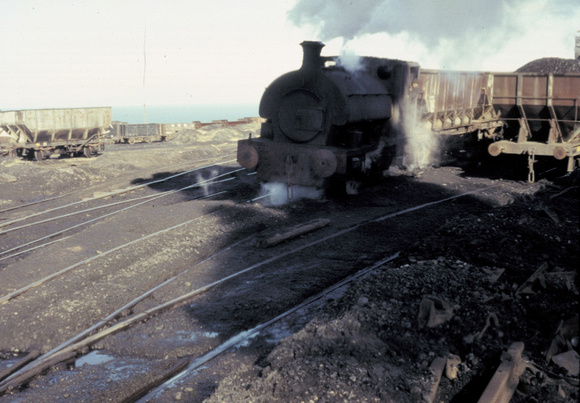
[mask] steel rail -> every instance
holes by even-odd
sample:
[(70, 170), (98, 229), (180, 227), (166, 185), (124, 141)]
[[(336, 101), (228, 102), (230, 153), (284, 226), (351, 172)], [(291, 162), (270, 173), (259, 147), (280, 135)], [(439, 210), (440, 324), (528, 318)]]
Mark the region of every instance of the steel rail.
[[(0, 228), (0, 235), (17, 230), (44, 223), (72, 216), (89, 212), (131, 202), (141, 200), (148, 198), (153, 198), (160, 195), (164, 195), (168, 193), (177, 192), (174, 190), (167, 190), (169, 191), (159, 192), (152, 195), (148, 195), (126, 200), (114, 202), (100, 206), (90, 208), (46, 219), (22, 225), (18, 227), (15, 227), (2, 230)], [(204, 185), (210, 183), (214, 178), (211, 178), (197, 183)], [(184, 189), (180, 189), (176, 191), (180, 191)]]
[(8, 256), (0, 257), (0, 261), (6, 259), (7, 259), (18, 256), (22, 254), (36, 250), (55, 243), (63, 241), (71, 237), (73, 235), (71, 235), (52, 241), (27, 249), (21, 251)]
[[(141, 237), (127, 243), (118, 246), (67, 267), (44, 278), (36, 281), (9, 294), (0, 297), (0, 305), (5, 303), (38, 286), (48, 281), (65, 273), (101, 257), (105, 256), (129, 246), (163, 233), (167, 232), (191, 223), (205, 216), (206, 215), (202, 215), (178, 224)], [(201, 199), (215, 196), (226, 192), (220, 192), (205, 196), (202, 196), (196, 199)], [(138, 205), (134, 205), (115, 212), (115, 214), (130, 208), (135, 207)], [(94, 220), (99, 219), (112, 214), (111, 212), (110, 214), (102, 216), (84, 223), (82, 225)], [(65, 231), (61, 231), (50, 236), (57, 235)], [(141, 203), (150, 202), (148, 200)], [(82, 224), (72, 227), (73, 228), (81, 225)], [(208, 214), (213, 214), (213, 212)]]
[[(26, 203), (0, 210), (0, 214), (3, 213), (38, 204), (59, 199), (83, 191), (90, 189), (90, 187), (84, 188), (75, 190), (61, 195), (51, 197)], [(188, 162), (175, 165), (166, 165), (172, 168), (179, 167), (185, 165), (190, 165), (193, 163), (198, 163), (207, 161), (217, 159), (215, 156), (211, 158), (207, 158), (195, 161), (196, 162)], [(228, 157), (236, 154), (230, 153), (223, 156)], [(234, 160), (230, 160), (231, 163)], [(204, 169), (203, 168), (198, 169)]]
[[(10, 376), (0, 383), (0, 393), (4, 393), (9, 388), (13, 388), (30, 378), (25, 376), (27, 371), (36, 371), (33, 375), (75, 354), (83, 348), (109, 335), (117, 332), (133, 324), (141, 322), (168, 309), (177, 307), (198, 295), (207, 291), (216, 286), (262, 266), (275, 262), (285, 257), (292, 255), (319, 244), (356, 230), (370, 223), (379, 222), (394, 217), (469, 195), (500, 186), (499, 184), (462, 193), (432, 202), (426, 203), (373, 219), (367, 220), (295, 248), (266, 259), (190, 292), (142, 312), (122, 322), (116, 324), (99, 333), (59, 351), (52, 357), (47, 357), (41, 362), (36, 360), (29, 364)], [(220, 210), (217, 210), (209, 214), (215, 214)], [(106, 253), (113, 251), (118, 248), (114, 248)], [(0, 304), (4, 300), (0, 299)], [(185, 225), (182, 223), (177, 226)], [(36, 368), (41, 365), (40, 369)]]
[[(197, 171), (218, 165), (216, 164), (211, 164), (186, 171), (164, 178), (133, 186), (104, 194), (57, 207), (16, 219), (0, 223), (0, 228), (9, 225), (34, 217), (65, 208), (95, 200), (109, 197), (120, 194), (126, 193), (132, 191), (158, 183), (162, 182)], [(229, 160), (219, 163), (224, 164), (235, 162), (235, 160)]]
[[(107, 326), (124, 312), (131, 309), (146, 298), (166, 285), (171, 283), (194, 268), (215, 258), (236, 246), (254, 237), (254, 234), (226, 247), (206, 258), (198, 262), (190, 268), (186, 269), (152, 288), (116, 310), (103, 319), (49, 351), (36, 358), (36, 362), (39, 362), (51, 359), (51, 357), (60, 351), (88, 337), (92, 332), (101, 330)], [(22, 370), (26, 369), (23, 366)]]
[(171, 191), (164, 191), (152, 195), (148, 195), (131, 199), (120, 201), (114, 202), (100, 206), (90, 208), (50, 218), (23, 225), (2, 230), (0, 228), (0, 235), (1, 235), (18, 230), (37, 225), (76, 215), (94, 211), (122, 204), (130, 203), (131, 202), (155, 197)]
[(401, 252), (399, 251), (388, 257), (385, 258), (362, 270), (345, 278), (316, 294), (307, 298), (302, 302), (273, 318), (248, 330), (242, 332), (237, 335), (232, 337), (225, 342), (211, 350), (202, 356), (197, 358), (190, 363), (185, 369), (154, 389), (146, 395), (136, 400), (139, 402), (147, 402), (152, 398), (157, 398), (163, 390), (174, 385), (180, 379), (189, 373), (200, 368), (200, 367), (219, 355), (225, 352), (230, 348), (255, 336), (264, 329), (297, 311), (310, 305), (322, 298), (342, 287), (362, 277), (397, 258)]
[[(205, 180), (192, 185), (151, 196), (149, 200), (145, 200), (139, 203), (102, 215), (67, 228), (29, 242), (25, 243), (4, 251), (0, 252), (0, 256), (12, 252), (21, 248), (64, 233), (74, 229), (85, 225), (119, 213), (141, 205), (157, 199), (163, 197), (185, 190), (206, 185), (212, 183), (220, 183), (234, 179), (230, 178), (220, 181), (215, 181), (215, 179), (235, 173), (244, 169), (240, 168), (217, 176), (211, 179)], [(5, 257), (0, 259), (1, 260), (5, 259)]]

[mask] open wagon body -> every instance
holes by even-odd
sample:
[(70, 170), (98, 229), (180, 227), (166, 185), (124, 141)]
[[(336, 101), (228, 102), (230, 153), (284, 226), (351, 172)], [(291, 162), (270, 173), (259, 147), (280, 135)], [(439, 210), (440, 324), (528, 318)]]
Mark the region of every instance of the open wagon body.
[(53, 154), (72, 156), (96, 156), (99, 149), (103, 149), (102, 136), (107, 132), (112, 120), (112, 107), (92, 107), (86, 108), (40, 109), (5, 111), (0, 112), (0, 128), (11, 137), (10, 147), (18, 155), (30, 159), (42, 160)]

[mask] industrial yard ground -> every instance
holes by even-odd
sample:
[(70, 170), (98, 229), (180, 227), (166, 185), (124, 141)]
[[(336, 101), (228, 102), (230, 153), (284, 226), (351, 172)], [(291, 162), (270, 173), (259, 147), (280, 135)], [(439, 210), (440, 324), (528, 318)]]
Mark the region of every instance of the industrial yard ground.
[[(203, 298), (97, 343), (90, 348), (116, 353), (131, 362), (151, 362), (150, 368), (169, 368), (182, 358), (193, 359), (235, 333), (251, 328), (285, 307), (328, 286), (326, 279), (351, 274), (399, 251), (397, 258), (371, 271), (337, 295), (324, 297), (316, 315), (275, 343), (259, 337), (207, 363), (194, 375), (154, 401), (269, 402), (311, 402), (362, 401), (409, 402), (428, 401), (461, 402), (478, 400), (512, 343), (523, 342), (525, 366), (512, 402), (578, 402), (578, 263), (580, 259), (580, 190), (577, 172), (570, 175), (546, 177), (537, 172), (537, 182), (529, 185), (520, 174), (497, 169), (468, 171), (458, 165), (438, 165), (411, 172), (402, 167), (393, 167), (380, 185), (361, 189), (358, 195), (342, 198), (299, 199), (277, 206), (249, 203), (224, 216), (203, 218), (191, 232), (179, 232), (161, 243), (146, 242), (135, 257), (128, 256), (83, 270), (82, 279), (62, 280), (63, 293), (53, 294), (54, 309), (40, 304), (48, 299), (20, 297), (0, 307), (0, 363), (35, 349), (45, 352), (115, 307), (122, 306), (123, 294), (145, 287), (146, 280), (162, 282), (182, 266), (208, 256), (220, 248), (257, 233), (266, 233), (318, 218), (330, 219), (330, 227), (364, 222), (367, 218), (450, 197), (465, 191), (483, 191), (435, 205), (350, 233), (347, 244), (336, 245), (335, 250), (315, 247), (301, 251), (300, 270), (268, 284), (269, 272), (223, 290), (218, 299)], [(109, 146), (99, 158), (50, 160), (39, 163), (6, 158), (0, 159), (0, 210), (90, 186), (140, 182), (170, 174), (157, 168), (235, 153), (236, 141), (259, 129), (257, 124), (232, 128), (211, 127), (197, 133), (195, 142), (185, 133), (166, 143)], [(137, 382), (123, 383), (121, 366), (68, 364), (56, 366), (31, 381), (26, 389), (0, 396), (0, 401), (122, 401), (150, 379), (145, 372)], [(90, 236), (95, 249), (113, 239), (173, 225), (194, 214), (232, 203), (228, 196), (202, 204), (185, 199), (125, 220), (109, 220), (103, 225), (92, 225)], [(30, 253), (9, 264), (0, 261), (1, 295), (18, 288), (24, 277), (34, 279), (73, 256), (86, 257), (95, 251), (63, 240), (62, 245)], [(107, 306), (95, 306), (91, 295), (75, 295), (92, 281), (109, 288), (93, 291), (110, 293)], [(244, 176), (243, 182), (231, 188), (237, 199), (256, 196), (260, 189), (253, 176)], [(163, 350), (174, 333), (196, 328), (212, 333), (203, 344), (193, 336), (179, 339), (170, 351)], [(220, 264), (232, 265), (237, 261), (254, 261), (266, 251), (253, 246)], [(88, 379), (109, 370), (104, 382), (88, 388)], [(89, 270), (100, 271), (115, 268), (101, 280), (90, 279)], [(222, 335), (215, 324), (227, 320), (234, 326)], [(448, 364), (437, 386), (437, 363)], [(317, 239), (316, 231), (295, 242)], [(195, 279), (181, 282), (182, 288), (192, 288)], [(148, 273), (136, 274), (140, 266), (151, 266)], [(265, 284), (251, 288), (259, 280)]]

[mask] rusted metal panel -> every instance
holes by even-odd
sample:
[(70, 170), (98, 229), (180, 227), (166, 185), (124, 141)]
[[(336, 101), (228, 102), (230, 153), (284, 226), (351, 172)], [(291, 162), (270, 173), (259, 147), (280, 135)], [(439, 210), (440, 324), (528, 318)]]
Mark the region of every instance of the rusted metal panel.
[(522, 98), (525, 102), (523, 103), (530, 105), (545, 105), (548, 94), (548, 76), (525, 76), (525, 74), (522, 78)]
[(573, 74), (563, 75), (550, 75), (503, 73), (494, 75), (493, 104), (502, 114), (502, 118), (506, 121), (524, 119), (529, 128), (531, 136), (543, 134), (544, 140), (548, 140), (548, 133), (552, 120), (552, 128), (556, 123), (563, 139), (567, 140), (579, 123), (580, 107), (580, 75)]
[[(580, 75), (576, 74), (577, 75), (553, 75), (553, 96), (557, 102), (557, 105), (564, 106), (571, 106), (576, 108), (576, 112), (578, 113), (580, 94)], [(577, 113), (575, 119), (578, 120), (578, 116)]]
[(423, 126), (428, 129), (445, 134), (461, 134), (483, 128), (482, 124), (495, 122), (495, 125), (485, 125), (484, 129), (492, 129), (501, 125), (495, 114), (490, 102), (493, 89), (491, 73), (479, 72), (460, 72), (433, 70), (422, 70), (419, 79), (419, 101)]
[(527, 73), (494, 73), (493, 96), (493, 103), (504, 105), (515, 105), (519, 102), (523, 105), (546, 105), (551, 98), (554, 106), (570, 106), (578, 108), (578, 100), (580, 97), (580, 74), (547, 75)]

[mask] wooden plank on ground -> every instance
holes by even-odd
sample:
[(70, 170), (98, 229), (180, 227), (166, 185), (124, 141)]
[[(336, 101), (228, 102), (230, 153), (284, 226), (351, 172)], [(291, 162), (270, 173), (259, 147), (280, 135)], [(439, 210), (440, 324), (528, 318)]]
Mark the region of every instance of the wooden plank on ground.
[(479, 403), (509, 403), (514, 393), (519, 382), (519, 379), (525, 370), (526, 365), (522, 357), (524, 346), (524, 342), (514, 342), (511, 345), (495, 373), (478, 402)]
[(298, 225), (291, 228), (282, 233), (278, 233), (270, 237), (257, 241), (256, 246), (259, 247), (270, 247), (285, 241), (299, 236), (324, 227), (330, 223), (330, 219), (317, 219), (307, 223)]

